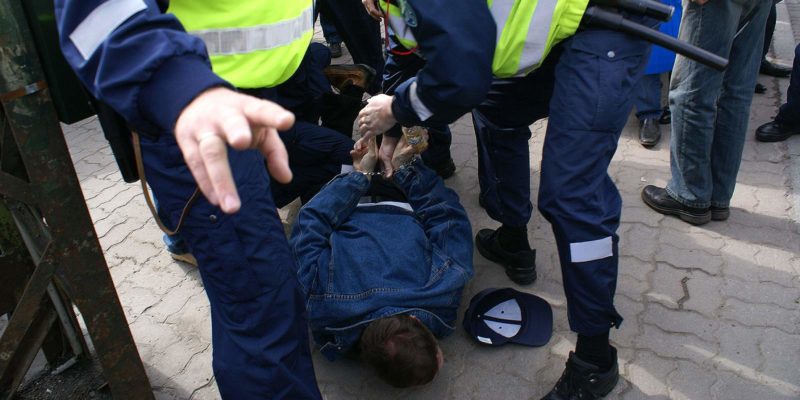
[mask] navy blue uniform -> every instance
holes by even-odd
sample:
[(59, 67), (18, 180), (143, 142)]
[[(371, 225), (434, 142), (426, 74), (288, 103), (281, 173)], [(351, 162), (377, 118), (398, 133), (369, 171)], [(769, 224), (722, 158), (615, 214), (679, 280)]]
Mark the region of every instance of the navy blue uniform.
[[(406, 81), (416, 76), (426, 63), (422, 56), (412, 53), (393, 40), (391, 30), (389, 28), (389, 44), (390, 50), (387, 56), (384, 72), (382, 86), (384, 94), (393, 95), (398, 87)], [(445, 124), (438, 124), (434, 126), (430, 126), (428, 130), (429, 136), (429, 148), (421, 155), (426, 165), (434, 168), (447, 162), (451, 157), (450, 148), (452, 137), (449, 127)], [(393, 137), (400, 137), (402, 133), (401, 127), (397, 125), (384, 134)]]
[[(199, 263), (201, 275), (211, 307), (214, 372), (222, 397), (232, 399), (319, 399), (310, 353), (304, 299), (297, 282), (295, 261), (291, 255), (270, 192), (270, 184), (262, 155), (254, 150), (230, 151), (228, 157), (242, 205), (238, 214), (226, 215), (202, 197), (193, 205), (180, 234), (187, 241)], [(196, 186), (173, 136), (173, 127), (182, 109), (201, 92), (211, 87), (231, 85), (212, 73), (203, 41), (187, 34), (174, 16), (163, 14), (165, 3), (148, 0), (88, 0), (76, 1), (56, 0), (56, 10), (63, 52), (79, 77), (93, 95), (117, 109), (136, 130), (153, 136), (141, 138), (146, 175), (168, 223), (174, 227), (184, 205)]]
[(525, 226), (531, 216), (528, 138), (532, 135), (528, 125), (549, 115), (543, 153), (538, 203), (539, 210), (552, 225), (559, 251), (571, 330), (586, 336), (598, 335), (623, 322), (613, 304), (618, 268), (618, 237), (616, 233), (620, 221), (621, 197), (607, 170), (616, 149), (618, 139), (632, 107), (632, 92), (644, 70), (650, 47), (648, 43), (621, 33), (605, 30), (583, 30), (557, 46), (541, 68), (523, 78), (495, 80), (486, 101), (472, 113), (479, 149), (479, 170), (482, 196), (488, 213), (494, 219), (510, 226)]
[[(378, 77), (382, 76), (384, 61), (380, 30), (380, 23), (372, 18), (366, 11), (360, 0), (318, 0), (316, 4), (320, 11), (330, 19), (336, 27), (336, 31), (345, 43), (354, 63), (367, 65), (375, 69)], [(366, 88), (368, 92), (374, 94), (380, 89), (380, 80), (375, 80), (371, 88)]]
[[(621, 198), (606, 170), (616, 149), (618, 139), (631, 108), (632, 90), (642, 74), (650, 45), (625, 34), (599, 29), (581, 31), (558, 46), (540, 69), (523, 78), (494, 80), (485, 102), (472, 113), (478, 145), (481, 192), (487, 211), (492, 218), (513, 227), (525, 226), (531, 217), (528, 141), (531, 134), (528, 126), (540, 118), (550, 117), (544, 145), (538, 208), (552, 225), (558, 246), (568, 304), (569, 319), (572, 330), (587, 336), (598, 335), (621, 323), (622, 319), (613, 306), (618, 264), (617, 234), (621, 209)], [(416, 77), (418, 97), (433, 114), (424, 124), (449, 123), (478, 103), (487, 91), (480, 77), (475, 85), (471, 73), (485, 73), (484, 57), (494, 45), (495, 35), (490, 34), (491, 44), (485, 44), (486, 37), (474, 37), (476, 29), (487, 23), (479, 18), (468, 23), (458, 20), (463, 7), (442, 9), (438, 1), (408, 0), (418, 18), (418, 26), (409, 25), (428, 63)], [(420, 124), (408, 90), (414, 79), (398, 88), (392, 110), (397, 120), (404, 125)], [(484, 55), (452, 56), (452, 46), (465, 49), (483, 49)], [(422, 13), (438, 19), (423, 21)], [(471, 88), (474, 96), (461, 96)], [(455, 80), (444, 78), (440, 73), (450, 74)]]

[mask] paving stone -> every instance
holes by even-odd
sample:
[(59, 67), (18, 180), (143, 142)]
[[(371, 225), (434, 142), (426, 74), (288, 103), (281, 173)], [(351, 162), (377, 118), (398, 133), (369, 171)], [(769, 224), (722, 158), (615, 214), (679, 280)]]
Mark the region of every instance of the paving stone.
[[(634, 262), (621, 260), (617, 286), (617, 293), (638, 301), (650, 288), (647, 277), (647, 270), (653, 271), (651, 264), (638, 260)], [(632, 257), (625, 257), (629, 260), (632, 260)], [(636, 276), (637, 275), (641, 276), (641, 279)]]
[(721, 294), (727, 298), (734, 298), (748, 303), (767, 304), (775, 305), (789, 310), (794, 309), (800, 311), (800, 306), (796, 303), (800, 294), (796, 288), (780, 285), (770, 282), (761, 282), (754, 286), (752, 282), (748, 282), (735, 278), (730, 278), (725, 281), (721, 288)]
[[(190, 400), (196, 400), (215, 399), (219, 398), (219, 395), (216, 383), (214, 380), (207, 385), (194, 391), (188, 398)], [(327, 397), (328, 399), (332, 399), (332, 397)]]
[(764, 362), (758, 369), (759, 373), (763, 374), (767, 383), (792, 393), (800, 399), (800, 368), (786, 367), (792, 365), (797, 366), (800, 359), (800, 335), (790, 335), (776, 329), (767, 329), (763, 332), (760, 348), (763, 354)]
[(658, 264), (658, 266), (651, 279), (652, 283), (650, 291), (645, 294), (646, 298), (671, 309), (678, 309), (697, 312), (709, 318), (715, 318), (723, 302), (720, 295), (720, 289), (724, 281), (721, 277), (710, 276), (700, 271), (677, 269), (667, 264)]
[(658, 327), (662, 330), (670, 333), (695, 335), (708, 342), (716, 342), (715, 332), (720, 324), (717, 320), (705, 317), (698, 313), (684, 310), (678, 310), (670, 309), (659, 304), (651, 304), (641, 313), (641, 322), (654, 325)]
[(730, 321), (736, 321), (747, 326), (756, 327), (774, 327), (790, 334), (800, 334), (800, 314), (795, 310), (791, 310), (772, 305), (747, 303), (737, 299), (728, 299), (723, 307), (721, 311), (720, 316)]
[(727, 373), (720, 373), (720, 379), (714, 385), (711, 391), (713, 399), (725, 400), (730, 399), (748, 399), (771, 400), (797, 400), (800, 396), (800, 392), (789, 392), (770, 386), (762, 384), (761, 382), (744, 379), (738, 375)]
[(635, 340), (634, 344), (638, 350), (646, 350), (651, 351), (661, 357), (679, 360), (685, 360), (700, 364), (708, 363), (714, 354), (718, 353), (719, 345), (716, 341), (712, 342), (703, 341), (698, 335), (663, 331), (661, 329), (649, 324), (643, 324), (642, 334)]
[(645, 307), (643, 303), (634, 300), (637, 299), (618, 295), (615, 299), (615, 307), (617, 311), (625, 320), (619, 329), (612, 331), (611, 337), (616, 342), (628, 346), (632, 345), (637, 337), (641, 334), (641, 330), (640, 319)]
[(668, 375), (667, 380), (669, 386), (670, 398), (675, 400), (704, 399), (712, 398), (710, 388), (717, 379), (716, 375), (713, 371), (695, 364), (683, 361), (677, 361), (678, 367)]
[[(189, 393), (193, 393), (197, 390), (214, 383), (211, 361), (211, 347), (210, 343), (205, 343), (205, 347), (202, 351), (193, 353), (185, 367), (177, 374), (170, 378), (173, 384)], [(189, 399), (189, 396), (184, 397)]]
[(683, 300), (682, 309), (691, 311), (695, 311), (709, 318), (716, 318), (719, 310), (723, 302), (720, 293), (720, 289), (724, 281), (721, 277), (714, 277), (701, 273), (692, 271), (687, 274), (688, 279), (685, 283), (687, 289), (688, 297)]
[(621, 245), (619, 251), (621, 256), (632, 256), (642, 260), (651, 260), (657, 250), (659, 230), (655, 228), (644, 225), (644, 224), (635, 223), (633, 224), (622, 224), (619, 230), (619, 234), (621, 239)]
[(763, 350), (759, 347), (759, 343), (763, 341), (765, 334), (764, 330), (760, 328), (750, 328), (734, 322), (726, 322), (721, 323), (717, 333), (720, 344), (720, 349), (719, 353), (715, 355), (713, 363), (719, 366), (724, 370), (736, 373), (746, 373), (747, 371), (757, 369), (765, 360)]
[(626, 378), (630, 381), (630, 386), (628, 390), (622, 393), (621, 398), (627, 400), (651, 399), (656, 398), (666, 398), (669, 394), (669, 388), (666, 381), (666, 377), (677, 368), (677, 363), (672, 359), (660, 357), (650, 352), (644, 351), (638, 351), (635, 358), (627, 367)]
[(719, 275), (723, 262), (722, 256), (711, 254), (703, 249), (680, 249), (669, 244), (661, 243), (655, 257), (655, 261), (666, 263), (676, 268), (680, 269), (699, 270), (711, 275)]

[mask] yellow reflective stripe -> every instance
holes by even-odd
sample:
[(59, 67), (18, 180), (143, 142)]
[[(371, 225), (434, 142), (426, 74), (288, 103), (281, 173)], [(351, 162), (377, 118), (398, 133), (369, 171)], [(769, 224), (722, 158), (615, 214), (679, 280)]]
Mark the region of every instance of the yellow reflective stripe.
[(540, 0), (532, 18), (521, 57), (517, 75), (524, 75), (536, 68), (540, 65), (544, 58), (546, 50), (549, 51), (551, 44), (549, 40), (551, 29), (555, 24), (553, 18), (558, 0)]
[(288, 45), (301, 38), (313, 29), (313, 8), (309, 7), (295, 18), (274, 23), (242, 28), (209, 29), (189, 32), (200, 38), (205, 42), (209, 55), (213, 56), (222, 55), (245, 54), (257, 51), (267, 50)]
[[(535, 10), (538, 4), (539, 0), (518, 0), (514, 1), (502, 0), (494, 0), (492, 7), (492, 12), (495, 17), (498, 29), (500, 32), (496, 47), (495, 56), (493, 62), (493, 70), (496, 76), (501, 78), (515, 76), (519, 72), (520, 61), (524, 49), (528, 30)], [(505, 17), (504, 21), (499, 18)]]
[(498, 28), (498, 40), (493, 65), (493, 71), (497, 77), (523, 76), (539, 67), (555, 45), (574, 34), (578, 27), (589, 0), (493, 0), (489, 2), (491, 11)]
[(406, 23), (399, 7), (393, 4), (389, 4), (385, 0), (381, 0), (379, 3), (380, 8), (386, 13), (388, 14), (388, 21), (384, 21), (389, 24), (397, 40), (400, 44), (408, 49), (413, 49), (417, 47), (418, 43), (410, 28)]
[(508, 18), (517, 0), (495, 0), (493, 1), (489, 1), (489, 8), (497, 27), (497, 39), (498, 43), (502, 33), (507, 23)]
[(407, 25), (402, 17), (389, 14), (389, 24), (397, 40), (405, 47), (409, 49), (416, 48), (418, 43), (410, 28)]

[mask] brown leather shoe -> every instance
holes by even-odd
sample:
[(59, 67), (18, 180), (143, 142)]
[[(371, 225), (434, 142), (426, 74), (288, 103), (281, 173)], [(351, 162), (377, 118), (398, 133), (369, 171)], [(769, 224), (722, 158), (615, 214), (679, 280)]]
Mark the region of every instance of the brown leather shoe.
[(332, 86), (341, 92), (345, 88), (350, 85), (356, 86), (364, 90), (370, 87), (376, 74), (375, 70), (371, 67), (363, 64), (341, 64), (337, 65), (331, 65), (325, 68), (324, 73), (330, 82)]

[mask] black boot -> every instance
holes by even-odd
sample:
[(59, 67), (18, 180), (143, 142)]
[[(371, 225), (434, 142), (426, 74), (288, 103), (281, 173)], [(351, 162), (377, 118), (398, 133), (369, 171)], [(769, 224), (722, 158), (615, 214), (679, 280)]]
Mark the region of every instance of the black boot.
[(612, 391), (616, 385), (619, 379), (619, 375), (616, 349), (612, 345), (611, 349), (614, 362), (613, 366), (607, 371), (603, 372), (599, 370), (597, 366), (586, 362), (577, 357), (574, 353), (570, 352), (566, 367), (561, 377), (552, 390), (540, 400), (594, 400), (602, 398)]
[(640, 124), (639, 138), (640, 144), (647, 148), (652, 147), (657, 144), (660, 139), (661, 135), (660, 128), (655, 118), (648, 118), (641, 121)]
[[(502, 246), (500, 237), (503, 232), (503, 227), (497, 230), (487, 229), (480, 230), (476, 236), (475, 241), (476, 246), (480, 254), (487, 259), (503, 266), (508, 277), (514, 282), (521, 285), (525, 285), (532, 284), (537, 278), (535, 266), (535, 254), (537, 253), (528, 246), (527, 249), (512, 250), (508, 250)], [(523, 238), (527, 244), (527, 237)]]
[(769, 62), (765, 59), (762, 59), (760, 69), (760, 73), (771, 76), (781, 78), (790, 76), (792, 72), (792, 68), (785, 66)]
[(796, 134), (800, 134), (800, 125), (790, 125), (773, 121), (762, 125), (756, 129), (756, 139), (761, 142), (776, 142), (783, 141)]
[(644, 202), (648, 206), (658, 212), (667, 215), (673, 215), (678, 217), (684, 221), (694, 225), (702, 225), (707, 223), (713, 218), (709, 208), (697, 208), (684, 205), (671, 197), (665, 189), (652, 185), (648, 185), (642, 191), (641, 195)]

